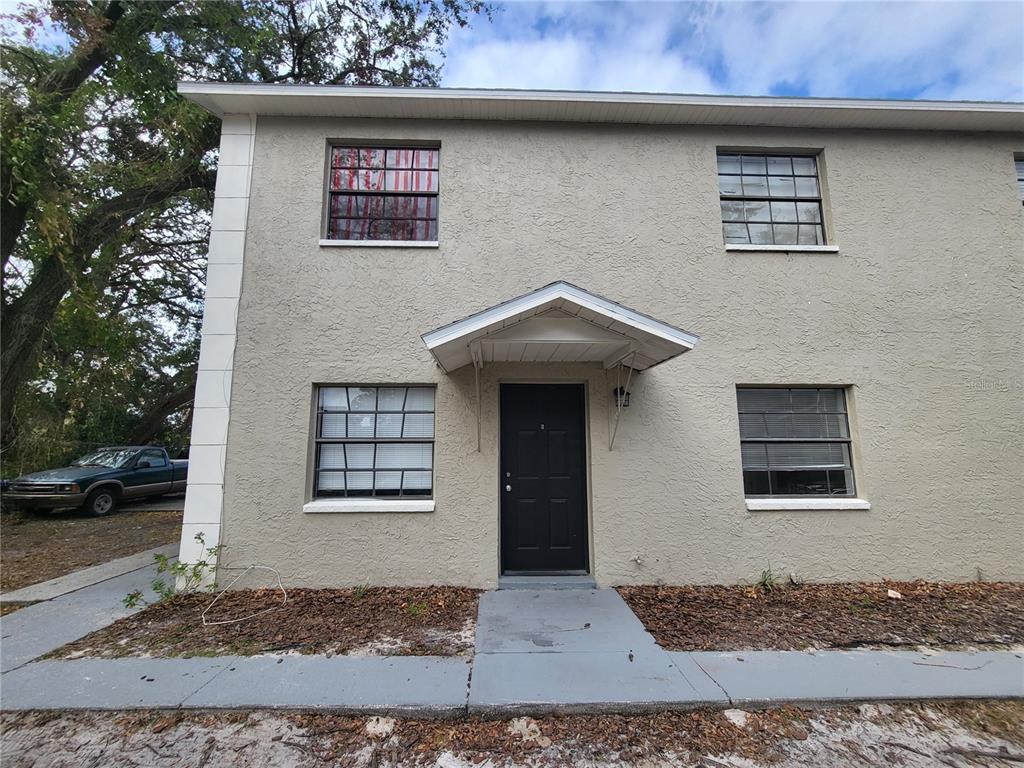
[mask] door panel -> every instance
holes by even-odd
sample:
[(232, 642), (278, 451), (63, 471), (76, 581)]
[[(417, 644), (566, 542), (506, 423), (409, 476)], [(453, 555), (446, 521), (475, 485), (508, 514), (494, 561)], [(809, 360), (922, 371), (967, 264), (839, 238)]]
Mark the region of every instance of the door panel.
[(145, 460), (151, 462), (152, 466), (145, 468), (136, 467), (123, 480), (123, 495), (127, 497), (154, 495), (165, 493), (171, 489), (171, 484), (173, 469), (162, 451), (154, 450), (145, 450), (140, 452), (136, 462)]
[(570, 475), (571, 471), (569, 464), (570, 459), (568, 445), (569, 440), (565, 430), (549, 429), (547, 438), (549, 463), (548, 470), (550, 479), (556, 476), (563, 477)]
[(584, 389), (582, 385), (549, 385), (503, 384), (501, 388), (501, 500), (502, 568), (503, 572), (534, 571), (586, 571), (588, 566)]
[(537, 499), (517, 499), (517, 544), (519, 549), (526, 550), (537, 550), (539, 546), (539, 520)]
[(571, 530), (571, 506), (568, 499), (557, 499), (553, 498), (549, 500), (550, 519), (549, 523), (550, 537), (550, 545), (553, 550), (563, 550), (571, 548), (572, 544)]

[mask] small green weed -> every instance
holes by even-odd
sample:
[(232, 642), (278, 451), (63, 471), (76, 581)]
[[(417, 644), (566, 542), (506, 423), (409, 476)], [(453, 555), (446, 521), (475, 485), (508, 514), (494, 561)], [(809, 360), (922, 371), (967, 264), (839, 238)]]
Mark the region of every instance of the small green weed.
[[(201, 546), (205, 554), (204, 558), (191, 564), (172, 559), (164, 554), (154, 554), (154, 559), (157, 564), (157, 576), (151, 583), (151, 587), (158, 597), (157, 602), (163, 602), (176, 594), (198, 591), (214, 570), (215, 559), (223, 549), (223, 545), (206, 547), (204, 534), (200, 532), (195, 535), (195, 539)], [(122, 602), (126, 608), (133, 608), (143, 604), (151, 604), (145, 598), (141, 590), (136, 590), (123, 597)], [(208, 592), (216, 589), (216, 583), (212, 582), (205, 587)]]
[(769, 561), (767, 569), (763, 570), (761, 576), (757, 582), (757, 586), (763, 593), (767, 594), (778, 590), (781, 586), (777, 576), (773, 571)]
[(851, 605), (854, 612), (861, 613), (869, 612), (875, 610), (877, 606), (876, 602), (869, 596), (865, 595)]

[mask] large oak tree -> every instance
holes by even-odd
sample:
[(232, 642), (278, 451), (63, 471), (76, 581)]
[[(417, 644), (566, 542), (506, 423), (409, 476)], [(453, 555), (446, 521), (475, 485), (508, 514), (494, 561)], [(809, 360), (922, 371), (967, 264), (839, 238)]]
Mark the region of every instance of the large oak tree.
[(24, 7), (5, 20), (0, 87), (0, 249), (3, 265), (2, 344), (0, 351), (0, 427), (7, 465), (63, 457), (53, 454), (92, 442), (151, 440), (171, 426), (184, 434), (194, 387), (206, 238), (214, 184), (218, 121), (176, 95), (177, 80), (201, 80), (391, 85), (437, 85), (447, 32), (490, 10), (481, 0), (94, 0), (86, 3), (55, 0), (42, 7)]

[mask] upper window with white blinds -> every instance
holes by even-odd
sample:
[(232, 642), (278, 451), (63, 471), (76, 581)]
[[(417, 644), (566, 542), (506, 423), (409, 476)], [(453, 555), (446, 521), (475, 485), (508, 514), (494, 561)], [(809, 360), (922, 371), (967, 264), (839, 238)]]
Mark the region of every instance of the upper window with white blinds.
[(720, 152), (717, 159), (724, 243), (731, 244), (780, 245), (826, 245), (817, 158), (813, 155), (739, 154)]
[(361, 497), (432, 496), (435, 393), (433, 386), (326, 386), (319, 389), (316, 429), (316, 455), (314, 497)]
[(738, 387), (737, 393), (745, 496), (855, 496), (848, 415), (844, 390), (840, 388), (770, 388)]
[(333, 146), (331, 150), (328, 190), (329, 194), (327, 237), (334, 240), (418, 241), (437, 241), (438, 234), (439, 148), (386, 147), (380, 148)]

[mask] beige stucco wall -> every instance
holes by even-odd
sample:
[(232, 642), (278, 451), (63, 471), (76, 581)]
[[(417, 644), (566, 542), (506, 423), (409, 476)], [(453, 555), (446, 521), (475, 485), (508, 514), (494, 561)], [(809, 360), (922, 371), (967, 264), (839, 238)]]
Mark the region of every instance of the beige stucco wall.
[[(588, 384), (591, 563), (600, 584), (750, 582), (767, 566), (811, 580), (918, 578), (950, 580), (1024, 579), (1023, 309), (1024, 215), (1015, 189), (1012, 156), (1024, 139), (1007, 136), (482, 123), (258, 119), (231, 396), (222, 537), (224, 566), (272, 565), (290, 585), (421, 584), (494, 585), (499, 573), (497, 383), (512, 380), (584, 381)], [(556, 280), (565, 280), (700, 335), (697, 349), (636, 378), (613, 451), (607, 450), (614, 376), (597, 366), (499, 365), (483, 369), (483, 449), (477, 453), (473, 368), (444, 376), (422, 344), (419, 334)], [(302, 514), (308, 496), (314, 383), (436, 383), (435, 513), (420, 514)], [(747, 512), (743, 499), (735, 389), (737, 383), (850, 384), (858, 495), (872, 502), (870, 511)], [(325, 151), (329, 139), (441, 141), (440, 247), (436, 249), (320, 248)], [(716, 146), (822, 149), (836, 254), (733, 253), (722, 246), (715, 165)]]

